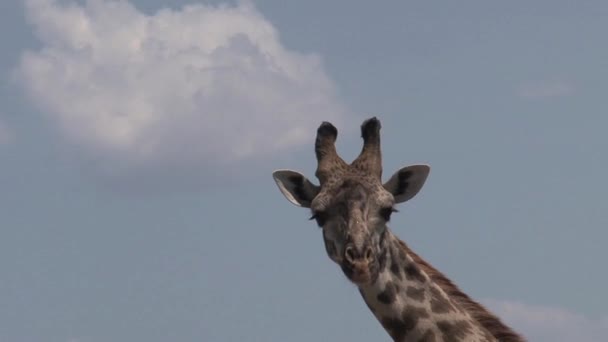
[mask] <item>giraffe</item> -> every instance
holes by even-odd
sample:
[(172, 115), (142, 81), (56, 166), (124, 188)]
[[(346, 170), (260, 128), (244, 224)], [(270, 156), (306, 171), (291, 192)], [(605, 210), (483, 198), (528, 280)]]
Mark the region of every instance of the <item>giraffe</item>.
[(408, 201), (420, 191), (430, 171), (429, 165), (413, 165), (401, 168), (385, 183), (381, 184), (382, 166), (380, 139), (380, 121), (374, 117), (363, 122), (360, 131), (364, 142), (361, 153), (351, 164), (347, 164), (336, 152), (335, 143), (338, 131), (330, 122), (324, 122), (319, 126), (315, 143), (315, 152), (318, 163), (316, 173), (320, 185), (315, 185), (299, 172), (288, 170), (273, 171), (273, 177), (281, 192), (292, 204), (311, 209), (312, 217), (321, 229), (326, 251), (330, 259), (338, 265), (349, 280), (356, 285), (365, 303), (394, 341), (404, 342), (415, 341), (478, 341), (525, 342), (524, 338), (502, 323), (500, 319), (464, 293), (446, 277), (414, 252), (386, 227), (397, 204)]

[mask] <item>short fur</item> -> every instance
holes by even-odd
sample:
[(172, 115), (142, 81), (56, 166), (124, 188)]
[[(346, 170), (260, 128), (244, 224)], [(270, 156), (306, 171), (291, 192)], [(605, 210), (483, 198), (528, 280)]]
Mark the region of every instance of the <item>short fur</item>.
[(412, 257), (416, 264), (418, 264), (425, 273), (451, 297), (455, 300), (472, 315), (472, 317), (476, 320), (492, 334), (496, 338), (502, 342), (525, 342), (526, 340), (521, 336), (508, 327), (497, 317), (480, 304), (473, 300), (466, 294), (461, 291), (453, 282), (427, 262), (407, 246), (404, 242), (400, 240), (402, 246), (406, 253)]

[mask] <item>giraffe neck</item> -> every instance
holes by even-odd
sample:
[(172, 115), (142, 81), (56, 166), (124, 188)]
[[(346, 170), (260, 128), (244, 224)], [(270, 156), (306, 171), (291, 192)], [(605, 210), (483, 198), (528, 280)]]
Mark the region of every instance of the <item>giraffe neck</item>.
[(470, 341), (487, 342), (497, 340), (484, 328), (465, 310), (455, 301), (450, 299), (448, 295), (436, 284), (429, 277), (413, 260), (403, 247), (401, 241), (388, 230), (380, 244), (381, 251), (380, 258), (386, 260), (381, 267), (377, 278), (371, 285), (362, 285), (358, 288), (364, 300), (372, 312), (395, 341), (405, 342), (410, 341)]

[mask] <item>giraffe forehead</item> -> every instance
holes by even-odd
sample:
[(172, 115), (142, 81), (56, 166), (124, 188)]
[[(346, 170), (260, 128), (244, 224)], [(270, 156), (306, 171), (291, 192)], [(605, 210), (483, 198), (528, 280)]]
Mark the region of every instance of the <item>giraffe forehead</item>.
[(393, 196), (387, 191), (383, 187), (379, 182), (375, 183), (369, 182), (363, 182), (347, 180), (330, 187), (324, 187), (315, 200), (313, 200), (312, 208), (315, 210), (324, 211), (331, 208), (339, 209), (350, 212), (356, 209), (363, 210), (372, 207), (391, 207), (394, 202)]
[(351, 201), (364, 201), (370, 198), (374, 198), (381, 192), (382, 188), (380, 182), (370, 177), (348, 177), (337, 180), (329, 192), (333, 194), (336, 200)]
[(327, 192), (328, 194), (328, 201), (331, 206), (346, 214), (351, 214), (355, 211), (363, 211), (368, 207), (368, 203), (373, 200), (373, 194), (368, 187), (361, 184), (351, 184), (347, 181), (342, 185), (335, 188)]

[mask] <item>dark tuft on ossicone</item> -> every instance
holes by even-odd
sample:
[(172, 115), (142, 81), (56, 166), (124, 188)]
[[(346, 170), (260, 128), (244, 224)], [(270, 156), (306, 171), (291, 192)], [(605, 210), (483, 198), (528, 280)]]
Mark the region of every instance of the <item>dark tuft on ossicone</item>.
[(371, 137), (378, 136), (380, 131), (381, 125), (380, 121), (375, 117), (373, 117), (369, 119), (365, 121), (364, 121), (361, 127), (361, 133), (362, 137), (365, 141)]
[(323, 137), (331, 137), (336, 138), (337, 136), (337, 128), (332, 124), (328, 122), (324, 121), (319, 127), (317, 131), (318, 136)]

